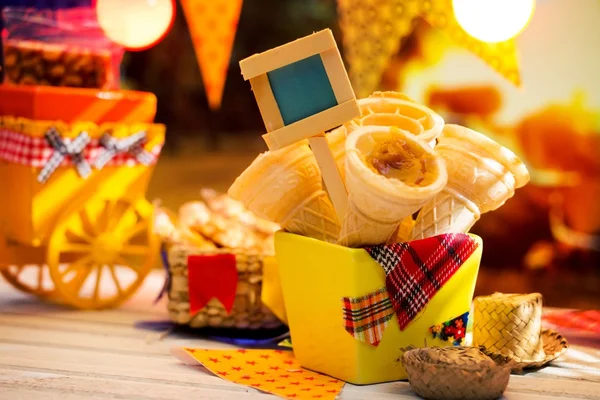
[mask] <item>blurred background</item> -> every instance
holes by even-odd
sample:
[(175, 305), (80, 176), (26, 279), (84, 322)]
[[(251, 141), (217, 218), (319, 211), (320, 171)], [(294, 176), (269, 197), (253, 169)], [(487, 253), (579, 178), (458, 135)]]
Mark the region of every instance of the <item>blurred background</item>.
[[(460, 46), (451, 36), (421, 18), (411, 21), (411, 28), (382, 70), (381, 77), (373, 85), (375, 89), (401, 91), (436, 110), (450, 123), (460, 123), (482, 132), (514, 150), (528, 164), (533, 180), (497, 211), (483, 215), (472, 231), (483, 237), (485, 245), (483, 264), (475, 295), (494, 292), (542, 292), (546, 305), (579, 308), (600, 308), (600, 76), (600, 0), (538, 0), (530, 24), (515, 41), (521, 84), (515, 85), (490, 66), (498, 66), (498, 60), (483, 60), (481, 51), (472, 51)], [(149, 199), (160, 199), (164, 205), (175, 210), (184, 202), (198, 198), (199, 188), (208, 187), (225, 192), (233, 181), (266, 146), (262, 140), (264, 126), (249, 84), (242, 79), (238, 63), (242, 59), (325, 28), (332, 29), (344, 58), (348, 62), (337, 0), (246, 0), (242, 6), (229, 64), (220, 108), (210, 108), (194, 48), (190, 26), (179, 1), (173, 27), (161, 42), (148, 50), (125, 53), (121, 69), (121, 83), (124, 88), (153, 92), (158, 98), (157, 121), (168, 126), (167, 142), (150, 186)], [(379, 1), (365, 0), (353, 3), (375, 6)], [(364, 24), (376, 23), (366, 12)]]

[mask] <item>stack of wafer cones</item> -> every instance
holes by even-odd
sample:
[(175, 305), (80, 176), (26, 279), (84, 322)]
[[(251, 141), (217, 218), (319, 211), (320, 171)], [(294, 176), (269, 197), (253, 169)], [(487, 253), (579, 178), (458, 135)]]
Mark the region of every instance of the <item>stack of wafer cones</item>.
[(426, 238), (444, 233), (467, 233), (483, 213), (495, 210), (513, 196), (516, 189), (525, 185), (530, 178), (527, 169), (514, 153), (480, 133), (459, 125), (447, 125), (437, 113), (400, 93), (392, 92), (375, 92), (371, 96), (358, 100), (361, 115), (327, 134), (328, 143), (347, 189), (348, 206), (342, 218), (336, 214), (323, 184), (320, 170), (306, 141), (284, 149), (261, 154), (237, 179), (228, 194), (259, 216), (277, 223), (286, 231), (349, 247), (360, 247)]
[(272, 221), (278, 224), (287, 231), (329, 242), (335, 242), (339, 234), (340, 226), (337, 215), (329, 198), (323, 187), (320, 172), (314, 156), (305, 141), (277, 151), (269, 151), (258, 156), (254, 161), (236, 180), (230, 188), (228, 192), (231, 197), (242, 202), (251, 211), (261, 217)]

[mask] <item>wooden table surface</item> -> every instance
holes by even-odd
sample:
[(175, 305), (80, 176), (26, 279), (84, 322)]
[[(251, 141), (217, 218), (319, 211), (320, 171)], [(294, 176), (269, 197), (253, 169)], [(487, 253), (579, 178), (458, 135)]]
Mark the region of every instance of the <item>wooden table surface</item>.
[[(162, 275), (157, 271), (148, 278), (140, 291), (120, 309), (96, 312), (83, 312), (43, 303), (34, 297), (17, 292), (0, 279), (0, 399), (149, 399), (229, 399), (278, 398), (246, 387), (228, 382), (213, 375), (199, 366), (184, 365), (170, 353), (171, 348), (181, 346), (216, 348), (226, 348), (230, 346), (197, 338), (172, 334), (167, 335), (136, 328), (136, 324), (146, 321), (164, 321), (168, 319), (164, 300), (153, 307), (152, 303), (162, 284)], [(566, 355), (545, 369), (522, 376), (512, 374), (505, 399), (600, 399), (600, 349), (576, 345), (572, 345)], [(406, 381), (387, 384), (360, 386), (346, 385), (341, 394), (340, 399), (385, 399), (416, 398)]]

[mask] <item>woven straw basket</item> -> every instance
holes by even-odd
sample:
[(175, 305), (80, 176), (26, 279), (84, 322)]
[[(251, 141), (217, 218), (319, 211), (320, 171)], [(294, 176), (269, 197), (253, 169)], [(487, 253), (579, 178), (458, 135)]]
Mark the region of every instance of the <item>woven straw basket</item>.
[[(200, 250), (184, 245), (174, 245), (168, 249), (168, 259), (170, 279), (168, 310), (171, 319), (175, 324), (186, 325), (195, 328), (207, 327), (218, 328), (256, 329), (272, 329), (282, 326), (281, 321), (261, 302), (262, 280), (262, 272), (265, 259), (260, 255), (228, 250)], [(205, 307), (194, 315), (190, 315), (190, 310), (187, 260), (189, 255), (200, 255), (223, 254), (235, 254), (238, 274), (238, 281), (235, 300), (230, 314), (217, 299), (211, 299)]]
[(511, 371), (510, 365), (500, 365), (484, 354), (478, 348), (470, 347), (429, 347), (409, 350), (403, 354), (402, 361), (406, 369), (411, 387), (418, 395), (426, 399), (439, 400), (477, 400), (496, 399), (501, 397), (508, 384)]

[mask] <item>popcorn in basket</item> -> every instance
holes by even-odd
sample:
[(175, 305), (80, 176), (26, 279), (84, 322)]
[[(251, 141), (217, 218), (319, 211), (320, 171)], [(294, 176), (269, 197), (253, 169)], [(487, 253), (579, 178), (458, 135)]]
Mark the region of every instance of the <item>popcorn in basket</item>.
[[(482, 239), (468, 232), (481, 214), (498, 208), (530, 179), (526, 166), (511, 151), (476, 132), (457, 125), (446, 125), (440, 115), (400, 93), (380, 92), (356, 101), (330, 31), (322, 31), (239, 62), (245, 79), (249, 79), (268, 132), (263, 136), (270, 150), (262, 154), (236, 179), (227, 193), (254, 212), (284, 228), (275, 234), (275, 252), (295, 356), (302, 366), (356, 384), (376, 383), (408, 378), (400, 358), (402, 348), (412, 347), (465, 345), (466, 330), (482, 251)], [(323, 136), (328, 146), (321, 146)]]
[(210, 189), (202, 189), (201, 193), (202, 201), (188, 202), (181, 206), (177, 216), (159, 207), (155, 216), (155, 232), (162, 238), (168, 266), (168, 307), (171, 320), (178, 324), (188, 325), (195, 328), (206, 327), (252, 329), (281, 327), (283, 322), (261, 300), (263, 296), (274, 300), (276, 312), (282, 308), (278, 292), (263, 294), (262, 289), (263, 274), (276, 274), (273, 244), (273, 234), (279, 227), (271, 222), (260, 219), (243, 207), (240, 203)]

